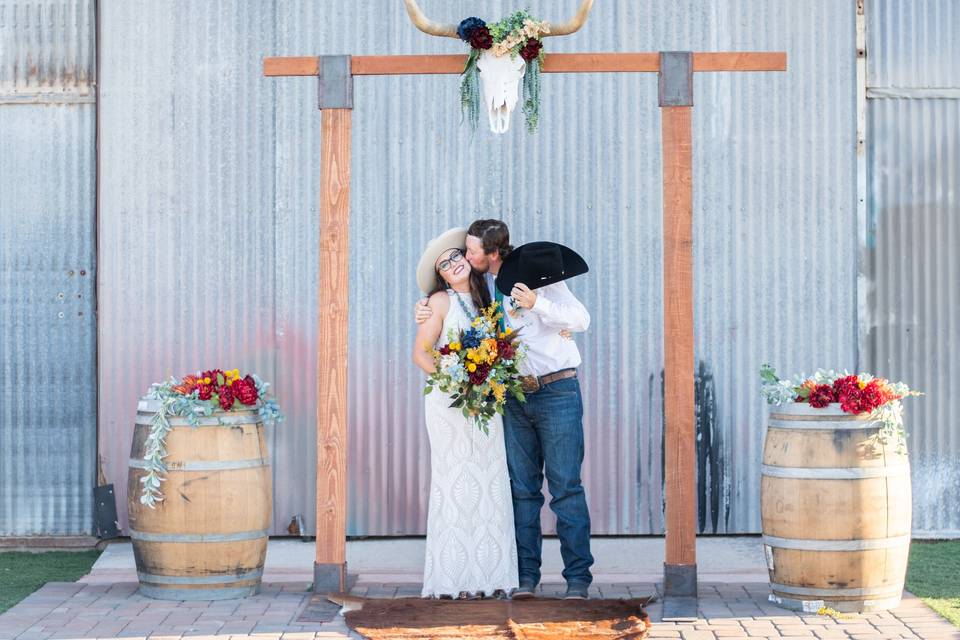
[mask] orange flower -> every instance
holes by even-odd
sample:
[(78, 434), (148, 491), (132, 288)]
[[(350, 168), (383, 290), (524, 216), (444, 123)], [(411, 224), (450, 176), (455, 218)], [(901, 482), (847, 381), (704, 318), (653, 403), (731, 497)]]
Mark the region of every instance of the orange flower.
[(198, 378), (192, 375), (188, 375), (183, 378), (180, 384), (173, 387), (173, 390), (183, 395), (190, 395), (197, 386), (198, 382)]

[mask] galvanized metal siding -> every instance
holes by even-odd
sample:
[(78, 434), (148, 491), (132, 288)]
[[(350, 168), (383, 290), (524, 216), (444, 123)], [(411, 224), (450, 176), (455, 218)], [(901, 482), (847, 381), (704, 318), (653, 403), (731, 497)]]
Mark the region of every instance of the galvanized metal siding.
[(914, 530), (921, 535), (960, 537), (960, 403), (956, 382), (960, 373), (960, 297), (957, 280), (960, 270), (956, 249), (960, 244), (960, 73), (957, 62), (960, 57), (960, 9), (954, 1), (942, 0), (922, 3), (878, 2), (868, 4), (868, 113), (869, 117), (867, 265), (869, 302), (867, 349), (870, 366), (895, 379), (902, 379), (928, 395), (906, 401), (914, 491)]
[[(115, 481), (123, 475), (135, 398), (153, 379), (216, 362), (259, 370), (274, 381), (289, 420), (274, 431), (275, 531), (281, 534), (293, 513), (302, 512), (313, 527), (319, 123), (315, 80), (259, 78), (261, 55), (452, 53), (464, 51), (454, 40), (427, 37), (411, 27), (399, 0), (361, 3), (280, 2), (272, 9), (245, 3), (159, 7), (144, 1), (105, 5), (101, 315), (101, 449), (107, 451)], [(550, 238), (576, 247), (591, 265), (591, 274), (570, 284), (594, 315), (591, 331), (577, 339), (584, 353), (587, 447), (584, 478), (596, 533), (662, 533), (661, 392), (661, 176), (655, 75), (544, 76), (541, 130), (529, 137), (516, 118), (510, 132), (498, 139), (482, 130), (474, 138), (459, 124), (456, 76), (357, 78), (353, 130), (349, 363), (349, 535), (422, 534), (425, 523), (429, 461), (420, 390), (423, 379), (410, 362), (415, 261), (428, 238), (478, 217), (504, 217), (518, 242)], [(780, 1), (652, 4), (623, 1), (598, 3), (582, 33), (546, 41), (548, 51), (787, 50), (789, 73), (697, 75), (694, 112), (697, 353), (701, 376), (703, 531), (757, 532), (760, 449), (765, 408), (757, 393), (757, 367), (768, 359), (785, 371), (856, 364), (853, 5), (823, 1), (798, 7)], [(421, 2), (434, 19), (453, 21), (468, 15), (499, 16), (514, 6), (507, 2)], [(532, 13), (559, 20), (576, 4), (530, 2)]]
[(88, 535), (93, 532), (93, 491), (96, 459), (95, 180), (95, 108), (91, 102), (94, 91), (94, 2), (0, 2), (0, 536)]
[[(298, 482), (297, 470), (307, 463), (309, 454), (299, 455), (293, 437), (309, 431), (302, 419), (298, 426), (294, 390), (277, 371), (277, 243), (281, 226), (276, 223), (273, 193), (273, 160), (272, 87), (259, 74), (260, 55), (272, 47), (270, 6), (259, 3), (239, 3), (239, 10), (205, 3), (191, 6), (149, 2), (127, 2), (102, 5), (101, 190), (99, 234), (101, 274), (99, 285), (100, 451), (106, 458), (107, 477), (115, 483), (122, 523), (126, 522), (126, 478), (136, 401), (153, 381), (210, 367), (235, 368), (255, 372), (282, 389), (282, 401), (294, 410), (292, 422), (268, 430), (276, 478), (276, 530), (280, 530), (279, 514), (287, 513), (288, 488)], [(311, 262), (311, 257), (284, 254), (287, 264)], [(312, 368), (300, 373), (313, 379)]]

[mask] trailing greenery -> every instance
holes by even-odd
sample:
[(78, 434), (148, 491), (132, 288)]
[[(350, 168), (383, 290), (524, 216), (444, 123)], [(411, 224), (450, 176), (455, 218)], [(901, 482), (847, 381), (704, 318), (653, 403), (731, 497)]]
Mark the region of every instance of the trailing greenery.
[(538, 127), (540, 104), (541, 78), (541, 67), (543, 56), (542, 51), (537, 59), (528, 64), (526, 72), (523, 79), (523, 100), (522, 111), (525, 116), (526, 127), (529, 133), (534, 133)]
[(480, 104), (480, 86), (479, 71), (476, 64), (482, 50), (472, 48), (463, 71), (463, 76), (460, 87), (461, 119), (461, 123), (466, 120), (471, 130), (475, 132), (479, 124)]

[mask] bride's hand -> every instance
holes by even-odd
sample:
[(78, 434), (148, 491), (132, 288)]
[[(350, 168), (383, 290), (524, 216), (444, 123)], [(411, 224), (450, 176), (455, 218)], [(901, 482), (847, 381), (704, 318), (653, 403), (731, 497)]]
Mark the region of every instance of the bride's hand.
[(415, 320), (418, 325), (423, 323), (433, 316), (433, 311), (426, 303), (426, 299), (419, 299), (415, 307)]

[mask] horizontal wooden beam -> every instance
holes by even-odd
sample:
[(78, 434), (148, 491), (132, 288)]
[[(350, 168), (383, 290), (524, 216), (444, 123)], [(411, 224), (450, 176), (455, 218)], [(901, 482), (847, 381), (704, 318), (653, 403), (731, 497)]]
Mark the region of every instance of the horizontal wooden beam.
[(734, 71), (786, 71), (787, 65), (787, 57), (786, 52), (693, 52), (693, 72)]
[[(628, 72), (659, 72), (659, 52), (649, 53), (612, 53), (550, 54), (546, 56), (543, 71), (549, 73)], [(351, 70), (353, 75), (446, 74), (458, 74), (462, 72), (466, 55), (446, 55), (351, 56)], [(693, 54), (693, 71), (698, 72), (727, 71), (786, 71), (786, 52), (701, 52)], [(264, 59), (263, 67), (265, 76), (314, 76), (318, 74), (319, 57), (269, 57)]]
[(270, 57), (264, 58), (263, 65), (263, 76), (317, 76), (319, 71), (319, 57), (315, 56), (308, 57)]

